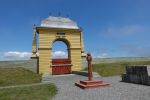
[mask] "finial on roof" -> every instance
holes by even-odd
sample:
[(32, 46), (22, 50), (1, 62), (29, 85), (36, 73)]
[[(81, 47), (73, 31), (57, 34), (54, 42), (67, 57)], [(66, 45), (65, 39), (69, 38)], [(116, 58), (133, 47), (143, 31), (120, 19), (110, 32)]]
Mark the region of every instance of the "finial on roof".
[(37, 28), (36, 27), (36, 24), (33, 24), (33, 29)]

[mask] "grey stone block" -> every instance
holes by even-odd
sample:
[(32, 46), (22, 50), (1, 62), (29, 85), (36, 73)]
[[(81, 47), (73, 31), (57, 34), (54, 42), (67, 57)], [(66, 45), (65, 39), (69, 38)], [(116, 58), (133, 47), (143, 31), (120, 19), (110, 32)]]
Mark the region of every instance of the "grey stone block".
[(150, 66), (147, 66), (147, 71), (149, 77), (150, 75)]
[(150, 71), (150, 67), (144, 66), (126, 66), (126, 74), (123, 74), (122, 77), (122, 81), (126, 82), (137, 83), (137, 84), (150, 85), (150, 75), (149, 77)]
[(139, 78), (140, 80), (139, 76), (135, 75), (129, 75), (130, 79), (130, 82), (135, 83), (139, 83)]

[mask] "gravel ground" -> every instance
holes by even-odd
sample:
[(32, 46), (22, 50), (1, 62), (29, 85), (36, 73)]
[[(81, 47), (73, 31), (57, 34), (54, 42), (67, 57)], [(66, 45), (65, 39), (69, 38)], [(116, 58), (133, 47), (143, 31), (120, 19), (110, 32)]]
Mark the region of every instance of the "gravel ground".
[(97, 80), (103, 80), (103, 81), (111, 84), (111, 86), (88, 89), (85, 89), (85, 90), (75, 86), (74, 83), (79, 81), (80, 80), (86, 80), (87, 78), (88, 77), (77, 75), (69, 75), (67, 76), (50, 77), (49, 79), (51, 83), (55, 83), (58, 88), (58, 93), (54, 98), (54, 100), (150, 100), (150, 86), (139, 85), (137, 84), (128, 83), (120, 82), (121, 78), (122, 77), (116, 76), (112, 77), (100, 78), (94, 78)]

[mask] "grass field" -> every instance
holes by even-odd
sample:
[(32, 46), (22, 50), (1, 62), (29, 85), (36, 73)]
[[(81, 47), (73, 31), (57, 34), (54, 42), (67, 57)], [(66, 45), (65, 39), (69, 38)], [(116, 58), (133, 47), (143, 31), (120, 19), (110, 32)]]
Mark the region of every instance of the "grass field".
[(24, 84), (37, 83), (41, 81), (41, 75), (34, 73), (31, 71), (27, 70), (23, 68), (0, 68), (0, 86), (16, 85), (20, 84)]
[(136, 62), (141, 61), (139, 62), (144, 61), (150, 61), (150, 57), (115, 57), (111, 58), (93, 58), (92, 64), (93, 62), (94, 64), (97, 63), (112, 63), (125, 62)]
[[(100, 75), (105, 77), (108, 76), (120, 75), (124, 73), (125, 71), (125, 66), (130, 65), (150, 65), (150, 61), (137, 61), (133, 62), (121, 62), (109, 63), (105, 63), (93, 64), (92, 69), (94, 72), (98, 72)], [(87, 69), (88, 68), (84, 69), (87, 70)]]
[(57, 89), (55, 85), (53, 84), (49, 84), (45, 85), (39, 85), (27, 87), (12, 88), (4, 89), (0, 89), (0, 100), (49, 100), (57, 93)]
[[(48, 84), (44, 85), (36, 85), (25, 87), (20, 87), (10, 88), (0, 89), (0, 100), (49, 100), (57, 93), (57, 89), (55, 85), (53, 84)], [(0, 84), (1, 88), (3, 86), (17, 85), (26, 84), (37, 83), (41, 82), (41, 75), (34, 73), (31, 71), (27, 70), (23, 68), (0, 68)]]

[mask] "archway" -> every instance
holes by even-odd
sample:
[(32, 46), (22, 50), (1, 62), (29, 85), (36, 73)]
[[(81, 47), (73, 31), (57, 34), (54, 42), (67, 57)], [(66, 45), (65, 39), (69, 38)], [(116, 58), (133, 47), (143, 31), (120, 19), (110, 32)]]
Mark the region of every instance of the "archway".
[(66, 74), (71, 73), (71, 66), (72, 66), (71, 62), (70, 49), (70, 45), (68, 41), (64, 39), (58, 39), (54, 40), (54, 41), (52, 45), (52, 74), (55, 75)]
[[(78, 71), (82, 70), (82, 60), (85, 59), (84, 47), (83, 38), (83, 34), (82, 29), (78, 27), (77, 23), (69, 18), (59, 17), (49, 16), (49, 17), (41, 21), (41, 22), (40, 26), (34, 26), (33, 29), (33, 34), (32, 53), (32, 59), (38, 59), (39, 73), (50, 73), (51, 75), (53, 67), (59, 65), (60, 68), (60, 65), (64, 65), (71, 66), (70, 70), (71, 70), (69, 73), (72, 71)], [(67, 46), (68, 54), (68, 59), (66, 60), (70, 60), (70, 63), (64, 64), (60, 63), (55, 65), (54, 61), (52, 58), (52, 44), (56, 41), (60, 41), (64, 42)], [(37, 38), (36, 34), (38, 34), (38, 43), (36, 42)], [(39, 55), (36, 55), (37, 51), (39, 52)], [(72, 63), (72, 67), (71, 65)]]
[(69, 54), (68, 53), (68, 46), (66, 45), (67, 44), (61, 41), (55, 41), (52, 46), (52, 59), (58, 59), (62, 58), (60, 59), (66, 58), (67, 59)]

